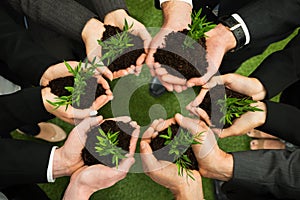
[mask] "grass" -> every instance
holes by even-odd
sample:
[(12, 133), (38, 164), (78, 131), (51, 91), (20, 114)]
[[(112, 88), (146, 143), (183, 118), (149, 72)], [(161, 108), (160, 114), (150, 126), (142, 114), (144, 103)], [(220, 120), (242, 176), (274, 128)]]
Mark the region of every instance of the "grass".
[[(148, 88), (151, 77), (147, 68), (148, 67), (144, 67), (140, 76), (136, 77), (133, 75), (128, 76), (112, 82), (111, 85), (114, 95), (114, 100), (101, 108), (100, 112), (105, 118), (114, 116), (129, 115), (140, 124), (143, 132), (152, 121), (157, 118), (166, 118), (173, 117), (175, 113), (180, 112), (186, 115), (185, 107), (197, 94), (196, 90), (190, 89), (180, 94), (172, 93), (163, 94), (160, 98), (154, 98), (149, 95)], [(173, 197), (169, 190), (155, 183), (143, 173), (129, 173), (126, 178), (110, 188), (99, 191), (94, 194), (90, 199), (100, 199), (111, 200), (115, 199), (130, 200), (139, 200), (137, 199), (150, 200), (154, 199), (161, 200), (171, 200)], [(126, 0), (130, 12), (133, 17), (145, 24), (146, 27), (160, 27), (162, 20), (162, 16), (160, 11), (154, 8), (153, 4), (153, 0)], [(271, 45), (263, 54), (254, 57), (244, 62), (236, 72), (245, 75), (249, 75), (261, 62), (266, 56), (273, 52), (283, 48), (286, 43), (295, 35), (296, 31), (287, 39)], [(220, 148), (229, 152), (249, 150), (249, 145), (250, 139), (246, 135), (242, 136), (220, 139), (218, 141)], [(41, 184), (39, 185), (48, 195), (53, 200), (60, 200), (69, 180), (68, 176), (56, 179), (55, 183)], [(214, 200), (211, 180), (203, 178), (203, 187), (205, 199), (210, 200)], [(65, 123), (56, 118), (51, 120), (53, 122), (64, 128), (69, 133), (73, 126)], [(15, 138), (32, 140), (33, 139), (13, 132)], [(59, 146), (63, 144), (62, 142), (55, 144)], [(274, 100), (278, 100), (278, 95)]]

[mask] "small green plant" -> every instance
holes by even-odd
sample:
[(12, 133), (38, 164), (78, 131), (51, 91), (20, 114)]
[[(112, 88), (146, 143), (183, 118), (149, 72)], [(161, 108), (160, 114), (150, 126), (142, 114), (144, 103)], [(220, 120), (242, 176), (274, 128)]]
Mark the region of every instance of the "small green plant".
[(205, 33), (210, 30), (214, 28), (217, 25), (211, 22), (207, 22), (206, 16), (202, 17), (202, 18), (200, 17), (202, 10), (201, 8), (196, 14), (196, 12), (192, 13), (191, 17), (192, 19), (192, 23), (187, 26), (189, 26), (189, 30), (186, 38), (183, 45), (185, 49), (186, 47), (193, 48), (193, 44), (196, 42), (201, 38), (205, 37)]
[(224, 99), (219, 99), (216, 104), (220, 106), (220, 110), (223, 114), (223, 116), (220, 120), (220, 123), (227, 124), (227, 123), (231, 125), (234, 118), (238, 118), (239, 117), (243, 114), (249, 111), (253, 112), (258, 111), (263, 111), (255, 106), (251, 106), (250, 104), (258, 102), (248, 98), (238, 98), (228, 97), (225, 95)]
[(120, 158), (121, 159), (126, 158), (125, 153), (126, 155), (126, 151), (125, 151), (121, 148), (117, 146), (118, 142), (118, 138), (119, 132), (111, 133), (113, 132), (108, 131), (107, 134), (101, 129), (99, 129), (99, 134), (101, 135), (96, 136), (98, 141), (98, 142), (95, 147), (96, 151), (99, 155), (99, 156), (103, 156), (112, 155), (112, 163), (116, 165), (116, 168), (118, 168)]
[(106, 65), (108, 66), (112, 61), (123, 53), (126, 48), (130, 47), (135, 45), (131, 43), (129, 43), (133, 40), (129, 37), (128, 32), (131, 27), (132, 29), (133, 24), (132, 23), (129, 27), (127, 20), (125, 19), (123, 31), (121, 33), (117, 33), (117, 34), (104, 41), (100, 40), (98, 40), (98, 44), (101, 45), (102, 49), (103, 50), (107, 52), (102, 56), (102, 60), (108, 59), (106, 61)]
[(65, 61), (64, 62), (68, 70), (74, 77), (74, 86), (68, 86), (64, 88), (70, 93), (68, 96), (64, 96), (56, 97), (56, 101), (54, 102), (53, 102), (49, 100), (46, 101), (55, 107), (55, 110), (61, 106), (66, 106), (66, 111), (68, 107), (68, 106), (75, 102), (78, 107), (80, 104), (80, 97), (85, 94), (86, 81), (93, 75), (96, 68), (104, 65), (97, 63), (95, 63), (95, 58), (90, 64), (87, 60), (85, 63), (84, 67), (82, 67), (82, 62), (80, 61), (78, 65), (73, 69), (70, 65), (70, 64)]
[(200, 144), (200, 142), (196, 141), (196, 139), (200, 139), (200, 135), (203, 133), (196, 134), (198, 135), (193, 135), (188, 132), (181, 129), (179, 133), (172, 139), (172, 135), (173, 135), (172, 131), (170, 127), (168, 127), (167, 131), (167, 135), (159, 135), (159, 137), (163, 138), (167, 141), (165, 141), (164, 145), (170, 145), (169, 155), (174, 155), (174, 157), (175, 163), (177, 167), (179, 176), (183, 176), (183, 173), (186, 172), (187, 176), (194, 180), (193, 174), (189, 167), (193, 165), (191, 161), (185, 153), (186, 150), (192, 145), (196, 144)]

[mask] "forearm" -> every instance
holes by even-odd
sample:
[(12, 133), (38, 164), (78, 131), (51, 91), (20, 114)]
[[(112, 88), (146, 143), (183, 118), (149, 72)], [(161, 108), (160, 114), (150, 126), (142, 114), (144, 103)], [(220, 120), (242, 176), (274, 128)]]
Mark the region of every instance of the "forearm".
[(192, 5), (191, 7), (191, 5), (185, 2), (181, 1), (167, 1), (163, 3), (162, 2), (161, 8), (162, 6), (164, 21), (162, 27), (162, 28), (166, 28), (171, 29), (177, 31), (183, 30), (184, 28), (188, 28), (188, 24), (192, 23), (191, 22)]
[(0, 185), (3, 186), (14, 185), (18, 184), (39, 183), (47, 183), (47, 178), (46, 174), (50, 152), (52, 147), (48, 144), (44, 144), (28, 141), (14, 140), (10, 140), (0, 139), (0, 154), (1, 159), (0, 172)]
[(258, 129), (271, 134), (292, 143), (296, 145), (300, 145), (300, 139), (299, 134), (300, 126), (299, 122), (300, 110), (296, 107), (281, 103), (278, 103), (270, 101), (265, 101), (266, 105), (267, 113), (266, 121), (265, 122), (262, 126), (258, 127)]
[(262, 189), (267, 192), (272, 194), (279, 198), (288, 199), (297, 199), (300, 194), (300, 184), (299, 180), (300, 172), (299, 168), (300, 154), (300, 150), (298, 150), (291, 152), (284, 150), (264, 150), (260, 151), (255, 151), (237, 152), (233, 153), (234, 163), (234, 175), (231, 181), (238, 185), (240, 184), (255, 183), (255, 189)]
[(300, 35), (296, 35), (289, 43), (285, 48), (285, 49), (274, 53), (265, 59), (260, 65), (250, 76), (259, 79), (264, 86), (267, 92), (266, 98), (268, 99), (276, 95), (285, 89), (290, 85), (295, 82), (299, 80), (300, 74), (300, 58), (298, 53), (300, 50), (299, 41), (300, 43)]
[(260, 1), (252, 2), (236, 11), (242, 18), (246, 24), (250, 32), (252, 41), (261, 40), (267, 40), (274, 35), (282, 35), (288, 32), (292, 31), (299, 26), (299, 21), (297, 20), (300, 16), (299, 10), (300, 8), (300, 1), (298, 0), (285, 1), (275, 0), (264, 0)]
[(32, 88), (24, 89), (18, 92), (12, 94), (0, 96), (0, 102), (2, 109), (0, 113), (0, 118), (1, 122), (0, 131), (11, 131), (19, 127), (24, 125), (33, 124), (51, 119), (53, 116), (46, 111), (43, 104), (41, 94), (41, 87)]
[[(30, 0), (18, 0), (19, 5), (21, 5), (22, 12), (23, 12), (30, 18), (34, 21), (52, 29), (62, 34), (70, 37), (74, 39), (81, 40), (81, 33), (87, 21), (94, 17), (98, 16), (80, 4), (73, 0), (66, 0), (62, 1), (56, 0), (40, 0), (36, 1)], [(12, 2), (16, 2), (16, 0), (9, 0)], [(16, 5), (16, 3), (13, 4)]]

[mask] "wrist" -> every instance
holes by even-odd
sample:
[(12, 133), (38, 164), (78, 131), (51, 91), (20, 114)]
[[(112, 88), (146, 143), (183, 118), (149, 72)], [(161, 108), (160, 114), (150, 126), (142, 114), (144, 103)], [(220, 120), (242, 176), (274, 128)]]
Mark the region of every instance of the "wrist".
[(233, 159), (232, 155), (221, 150), (218, 146), (219, 145), (215, 145), (210, 154), (204, 158), (198, 161), (200, 169), (200, 172), (204, 177), (216, 179), (224, 181), (228, 181), (232, 178), (233, 170)]
[(129, 16), (127, 12), (123, 9), (118, 9), (116, 10), (115, 10), (107, 14), (104, 19), (104, 24), (109, 24), (107, 25), (115, 26), (121, 29), (122, 31), (123, 29), (125, 19)]
[(225, 53), (236, 47), (236, 40), (233, 34), (229, 29), (230, 28), (226, 27), (222, 24), (218, 24), (216, 27), (209, 31), (204, 34), (207, 36), (206, 40), (212, 40), (217, 41), (218, 45), (223, 47)]
[[(81, 184), (79, 180), (80, 173), (78, 176), (72, 177), (71, 178), (68, 186), (65, 192), (63, 200), (88, 200), (89, 198), (95, 191), (94, 191), (89, 187), (85, 184)], [(83, 168), (78, 171), (80, 171), (86, 167), (83, 167)]]
[(202, 182), (201, 177), (200, 179), (190, 180), (185, 180), (183, 181), (187, 181), (190, 183), (183, 185), (185, 186), (181, 187), (177, 190), (171, 190), (176, 200), (200, 200), (204, 199), (203, 195), (202, 186)]
[(83, 42), (86, 44), (88, 40), (92, 40), (96, 39), (95, 42), (98, 39), (102, 38), (103, 32), (105, 31), (104, 24), (98, 20), (94, 18), (92, 18), (87, 22), (82, 31), (82, 34), (81, 34)]
[(81, 161), (77, 163), (72, 163), (72, 165), (64, 155), (63, 151), (63, 147), (60, 148), (55, 150), (54, 154), (53, 163), (53, 173), (52, 171), (53, 177), (54, 179), (65, 176), (69, 176), (73, 174), (74, 170), (75, 171), (83, 165), (82, 161)]
[(164, 2), (161, 6), (162, 6), (164, 22), (162, 27), (165, 28), (171, 29), (175, 31), (180, 31), (184, 29), (188, 28), (188, 25), (191, 24), (191, 20), (192, 6), (189, 4), (185, 2), (179, 1), (166, 1), (168, 2)]

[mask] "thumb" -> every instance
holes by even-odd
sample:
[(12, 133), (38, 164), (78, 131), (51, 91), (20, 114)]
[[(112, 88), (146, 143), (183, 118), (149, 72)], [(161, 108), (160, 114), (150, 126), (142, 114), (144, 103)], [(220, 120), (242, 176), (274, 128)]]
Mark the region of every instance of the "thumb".
[(159, 163), (152, 153), (152, 150), (150, 146), (147, 142), (143, 141), (141, 141), (140, 144), (140, 149), (141, 155), (140, 153), (141, 159), (143, 164), (144, 172), (150, 172), (159, 169)]
[(130, 170), (131, 166), (135, 163), (135, 159), (131, 156), (130, 157), (123, 159), (120, 163), (117, 170), (121, 172), (125, 172), (126, 173)]

